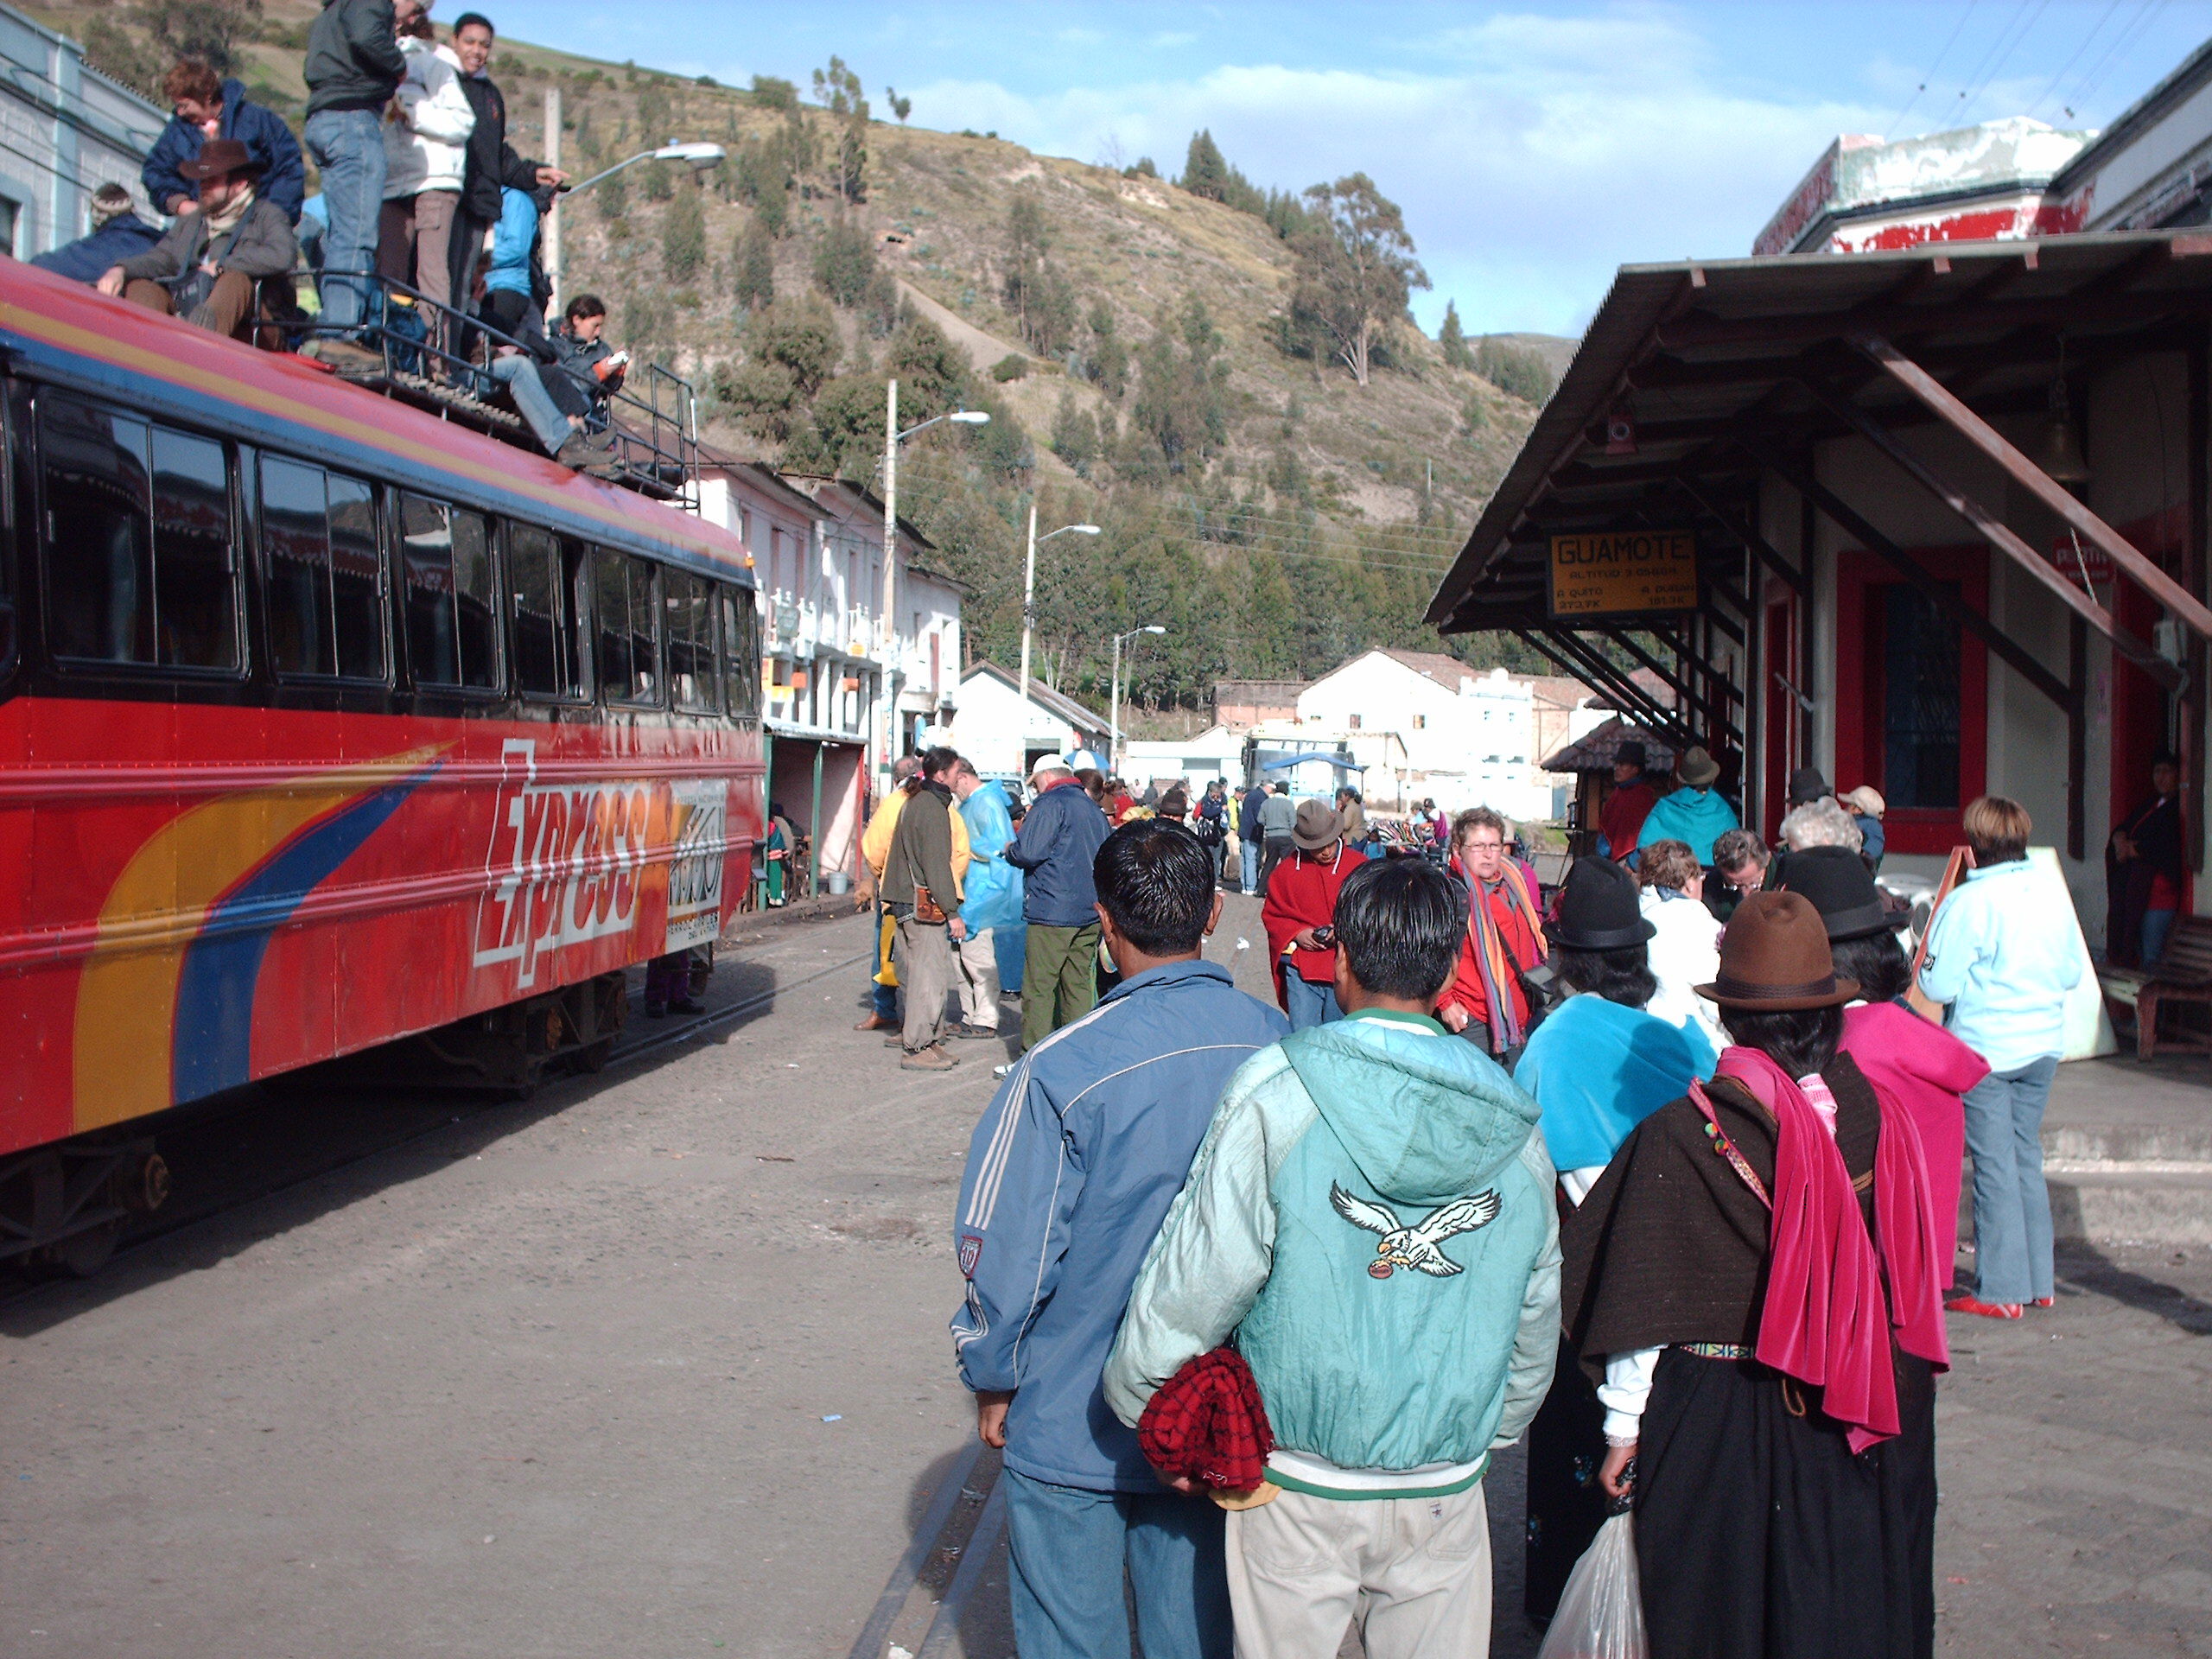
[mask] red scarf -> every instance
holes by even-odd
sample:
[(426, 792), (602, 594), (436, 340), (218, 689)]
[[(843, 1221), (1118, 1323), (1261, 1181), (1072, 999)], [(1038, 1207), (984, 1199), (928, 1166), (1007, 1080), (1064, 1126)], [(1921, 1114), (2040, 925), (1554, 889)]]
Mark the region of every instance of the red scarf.
[(1849, 1173), (1836, 1142), (1796, 1081), (1763, 1051), (1732, 1046), (1721, 1055), (1716, 1072), (1745, 1087), (1776, 1118), (1777, 1149), (1770, 1237), (1771, 1266), (1755, 1356), (1761, 1363), (1809, 1385), (1822, 1387), (1826, 1414), (1847, 1425), (1854, 1453), (1900, 1432), (1891, 1343), (1943, 1369), (1948, 1363), (1932, 1224), (1926, 1202), (1928, 1182), (1919, 1138), (1908, 1113), (1884, 1102), (1874, 1173), (1877, 1245), (1863, 1224)]

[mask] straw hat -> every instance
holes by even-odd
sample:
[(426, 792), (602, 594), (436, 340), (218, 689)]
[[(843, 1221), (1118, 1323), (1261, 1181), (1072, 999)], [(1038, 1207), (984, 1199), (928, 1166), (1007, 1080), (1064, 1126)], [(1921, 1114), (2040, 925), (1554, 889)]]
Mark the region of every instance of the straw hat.
[(1859, 996), (1858, 982), (1835, 976), (1826, 926), (1813, 903), (1798, 893), (1762, 890), (1745, 898), (1734, 912), (1723, 936), (1719, 971), (1714, 982), (1694, 987), (1697, 993), (1725, 1007), (1776, 1012), (1814, 1009), (1841, 1005)]

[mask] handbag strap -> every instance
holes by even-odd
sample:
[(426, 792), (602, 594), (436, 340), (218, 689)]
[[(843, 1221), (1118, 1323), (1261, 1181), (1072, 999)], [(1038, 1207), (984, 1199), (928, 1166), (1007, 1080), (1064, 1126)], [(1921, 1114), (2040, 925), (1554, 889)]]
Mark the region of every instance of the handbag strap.
[(1727, 1160), (1738, 1177), (1770, 1212), (1774, 1205), (1766, 1187), (1731, 1138), (1720, 1128), (1711, 1099), (1700, 1084), (1693, 1079), (1689, 1085), (1689, 1096), (1706, 1120), (1705, 1132), (1714, 1150)]

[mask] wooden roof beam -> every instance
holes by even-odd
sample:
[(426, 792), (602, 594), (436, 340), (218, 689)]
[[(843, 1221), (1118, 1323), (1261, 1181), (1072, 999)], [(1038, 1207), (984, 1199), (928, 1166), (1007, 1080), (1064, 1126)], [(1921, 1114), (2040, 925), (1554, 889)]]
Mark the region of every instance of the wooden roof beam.
[(2203, 639), (2212, 639), (2212, 611), (2037, 466), (1933, 376), (1877, 334), (1857, 337), (1851, 342), (1891, 376), (2075, 530), (2104, 550), (2119, 569)]
[(2212, 290), (2190, 289), (2096, 296), (2069, 295), (2008, 302), (1885, 305), (1869, 312), (1841, 311), (1735, 319), (1689, 318), (1657, 330), (1659, 348), (1670, 352), (1745, 345), (1811, 343), (1860, 334), (1914, 335), (1936, 331), (2006, 330), (2035, 324), (2068, 327), (2103, 324), (2151, 324), (2179, 316), (2201, 317), (2212, 313)]

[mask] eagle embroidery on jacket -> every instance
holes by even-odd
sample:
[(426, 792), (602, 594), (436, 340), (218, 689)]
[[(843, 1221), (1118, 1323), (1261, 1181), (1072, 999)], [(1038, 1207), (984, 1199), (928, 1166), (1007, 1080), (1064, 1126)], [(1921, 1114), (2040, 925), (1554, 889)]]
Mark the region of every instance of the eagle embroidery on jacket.
[(1379, 1280), (1389, 1277), (1395, 1268), (1404, 1267), (1436, 1277), (1455, 1276), (1465, 1269), (1446, 1255), (1440, 1247), (1443, 1240), (1484, 1227), (1498, 1215), (1501, 1201), (1495, 1188), (1451, 1201), (1408, 1228), (1389, 1207), (1355, 1198), (1332, 1181), (1330, 1197), (1335, 1212), (1356, 1227), (1380, 1235), (1376, 1261), (1369, 1264), (1368, 1274)]

